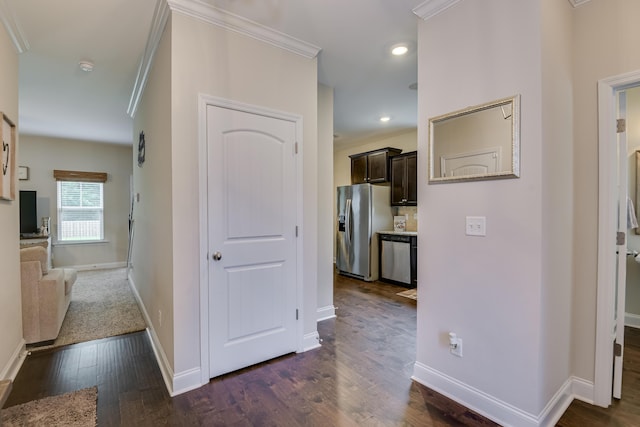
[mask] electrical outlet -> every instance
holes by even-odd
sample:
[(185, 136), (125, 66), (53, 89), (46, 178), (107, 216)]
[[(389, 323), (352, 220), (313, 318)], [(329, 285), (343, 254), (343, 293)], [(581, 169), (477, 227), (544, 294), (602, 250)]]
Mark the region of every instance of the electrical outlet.
[(486, 236), (486, 217), (482, 216), (467, 216), (466, 219), (466, 228), (465, 226), (466, 235), (471, 236)]
[(456, 338), (456, 344), (454, 349), (454, 346), (450, 346), (450, 353), (455, 356), (462, 358), (463, 356), (462, 350), (463, 348), (463, 340), (460, 338)]

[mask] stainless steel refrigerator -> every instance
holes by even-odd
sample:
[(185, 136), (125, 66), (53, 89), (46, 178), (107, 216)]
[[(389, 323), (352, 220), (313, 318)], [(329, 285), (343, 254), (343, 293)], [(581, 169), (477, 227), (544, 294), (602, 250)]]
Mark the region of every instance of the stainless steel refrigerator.
[(390, 204), (390, 187), (367, 184), (360, 184), (356, 185), (337, 187), (337, 227), (336, 266), (340, 274), (348, 275), (368, 281), (378, 280), (378, 231), (386, 231), (393, 230), (393, 216)]

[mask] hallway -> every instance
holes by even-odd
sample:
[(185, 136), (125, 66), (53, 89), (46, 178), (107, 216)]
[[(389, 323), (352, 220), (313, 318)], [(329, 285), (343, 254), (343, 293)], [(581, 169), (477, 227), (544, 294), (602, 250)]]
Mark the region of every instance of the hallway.
[(14, 384), (7, 406), (96, 385), (98, 389), (98, 426), (217, 425), (260, 426), (268, 425), (287, 426), (397, 426), (440, 426), (457, 425), (486, 426), (495, 424), (410, 380), (415, 356), (416, 301), (394, 295), (405, 288), (376, 282), (368, 283), (336, 275), (335, 296), (338, 318), (320, 322), (318, 326), (323, 343), (321, 348), (300, 354), (292, 354), (211, 380), (208, 385), (173, 398), (168, 396), (146, 333), (142, 332), (73, 345), (56, 350), (39, 352), (28, 357)]

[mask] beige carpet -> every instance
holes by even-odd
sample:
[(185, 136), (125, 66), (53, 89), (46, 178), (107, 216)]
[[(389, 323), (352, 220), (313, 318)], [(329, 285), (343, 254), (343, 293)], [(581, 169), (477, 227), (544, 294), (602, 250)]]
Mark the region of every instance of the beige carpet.
[(395, 295), (397, 295), (415, 300), (417, 300), (417, 289), (415, 288), (413, 289), (411, 289), (400, 292)]
[(2, 427), (25, 426), (57, 426), (74, 427), (97, 426), (97, 388), (93, 387), (61, 395), (49, 397), (6, 408), (0, 411)]
[(27, 347), (32, 351), (39, 350), (129, 333), (146, 329), (146, 325), (138, 307), (135, 297), (126, 278), (126, 268), (120, 269), (80, 271), (73, 287), (72, 299), (64, 321), (59, 334), (53, 345), (33, 347)]

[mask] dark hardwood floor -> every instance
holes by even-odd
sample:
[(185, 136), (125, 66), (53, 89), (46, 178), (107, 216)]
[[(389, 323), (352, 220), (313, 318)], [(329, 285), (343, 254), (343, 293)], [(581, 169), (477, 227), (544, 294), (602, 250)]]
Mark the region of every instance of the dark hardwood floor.
[(166, 390), (146, 333), (142, 332), (68, 346), (57, 350), (34, 352), (28, 357), (16, 379), (7, 406), (98, 385), (98, 426), (187, 426), (192, 425), (225, 426), (487, 426), (495, 424), (410, 379), (415, 358), (416, 301), (394, 295), (405, 288), (377, 282), (367, 283), (337, 275), (334, 296), (339, 318), (320, 322), (318, 328), (323, 342), (321, 348), (300, 354), (292, 354), (214, 379), (204, 387), (170, 398)]
[[(11, 406), (40, 398), (98, 385), (98, 426), (192, 426), (487, 426), (495, 424), (410, 379), (415, 355), (416, 301), (394, 295), (405, 288), (377, 282), (367, 283), (337, 275), (335, 283), (335, 302), (339, 318), (320, 322), (318, 328), (323, 342), (321, 348), (300, 354), (292, 354), (214, 379), (204, 387), (172, 398), (168, 395), (146, 333), (142, 332), (32, 353), (25, 362), (14, 383), (13, 389), (5, 406)], [(557, 425), (563, 427), (640, 426), (640, 329), (626, 328), (626, 336), (623, 399), (605, 409), (574, 401)]]
[(625, 327), (625, 343), (622, 390), (622, 400), (614, 399), (611, 406), (606, 409), (575, 400), (570, 406), (556, 425), (562, 427), (636, 426), (640, 426), (640, 329)]

